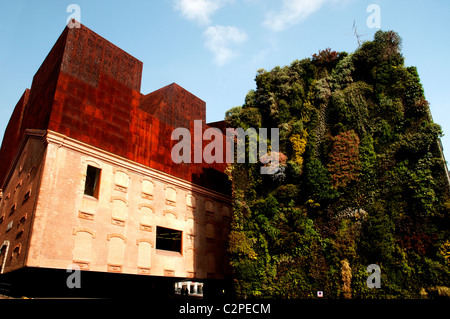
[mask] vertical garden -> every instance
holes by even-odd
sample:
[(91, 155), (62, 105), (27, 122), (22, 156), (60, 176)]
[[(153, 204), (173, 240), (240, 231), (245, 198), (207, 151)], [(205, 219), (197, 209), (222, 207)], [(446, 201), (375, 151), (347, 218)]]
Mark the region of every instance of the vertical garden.
[[(270, 71), (258, 70), (256, 77), (256, 89), (248, 93), (242, 106), (230, 109), (226, 114), (228, 127), (279, 128), (280, 164), (274, 175), (260, 175), (261, 163), (237, 163), (230, 166), (228, 172), (233, 188), (233, 218), (229, 247), (237, 296), (244, 298), (312, 298), (321, 290), (326, 298), (418, 298), (450, 283), (450, 233), (449, 229), (450, 189), (439, 140), (443, 132), (433, 121), (416, 68), (405, 66), (401, 50), (401, 39), (394, 31), (378, 31), (372, 41), (365, 42), (353, 53), (323, 50), (309, 58), (292, 62), (290, 66), (277, 67)], [(368, 288), (366, 267), (375, 263), (381, 267), (381, 288)]]

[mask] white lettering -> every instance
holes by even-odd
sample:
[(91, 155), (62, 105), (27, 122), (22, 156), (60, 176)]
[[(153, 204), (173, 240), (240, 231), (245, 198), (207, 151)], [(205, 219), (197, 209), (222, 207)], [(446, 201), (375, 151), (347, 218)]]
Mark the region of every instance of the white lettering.
[(367, 273), (373, 273), (367, 277), (366, 283), (368, 288), (381, 288), (381, 270), (379, 266), (375, 264), (372, 264), (367, 267)]
[(79, 5), (73, 4), (67, 5), (66, 12), (71, 12), (72, 14), (68, 16), (66, 23), (69, 29), (70, 28), (81, 28), (81, 10)]
[(182, 137), (181, 141), (174, 145), (171, 151), (171, 157), (173, 162), (178, 164), (183, 162), (184, 163), (190, 163), (191, 159), (191, 138), (190, 131), (185, 128), (176, 128), (171, 135), (171, 140), (178, 140)]
[(203, 135), (203, 140), (211, 140), (214, 135), (214, 139), (207, 145), (205, 147), (203, 151), (203, 158), (205, 162), (209, 164), (214, 163), (223, 163), (223, 136), (220, 130), (216, 128), (208, 128)]
[(375, 4), (370, 4), (367, 8), (366, 10), (368, 13), (373, 12), (367, 19), (366, 23), (368, 28), (381, 28), (381, 10), (379, 5)]
[(66, 284), (69, 289), (77, 288), (81, 288), (81, 277), (80, 268), (78, 265), (74, 264), (73, 264), (69, 266), (66, 271), (69, 272), (74, 272), (70, 275), (69, 275), (66, 281)]

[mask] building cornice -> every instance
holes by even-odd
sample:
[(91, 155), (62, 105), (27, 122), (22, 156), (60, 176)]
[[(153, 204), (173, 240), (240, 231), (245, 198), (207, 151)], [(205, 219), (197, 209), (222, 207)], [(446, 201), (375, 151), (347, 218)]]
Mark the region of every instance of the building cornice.
[(225, 195), (193, 183), (144, 165), (138, 163), (101, 149), (90, 145), (69, 137), (60, 133), (48, 130), (45, 137), (46, 142), (57, 147), (63, 147), (72, 151), (80, 153), (111, 165), (125, 169), (156, 181), (171, 185), (186, 191), (199, 194), (208, 197), (230, 204), (231, 202), (231, 198)]

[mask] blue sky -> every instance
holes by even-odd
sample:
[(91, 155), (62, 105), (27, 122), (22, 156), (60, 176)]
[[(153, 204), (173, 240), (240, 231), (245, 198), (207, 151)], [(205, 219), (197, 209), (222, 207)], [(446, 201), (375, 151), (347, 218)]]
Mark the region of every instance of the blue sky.
[(357, 42), (352, 30), (354, 20), (362, 40), (371, 40), (378, 28), (370, 28), (366, 21), (373, 12), (367, 12), (367, 7), (372, 4), (378, 5), (380, 12), (381, 30), (396, 30), (403, 39), (403, 52), (408, 66), (417, 66), (435, 122), (441, 125), (446, 135), (442, 139), (446, 159), (450, 160), (450, 100), (447, 95), (450, 90), (450, 63), (447, 56), (450, 51), (450, 1), (444, 0), (417, 1), (355, 0), (160, 0), (105, 1), (101, 0), (77, 1), (52, 0), (30, 1), (17, 0), (0, 2), (0, 140), (15, 105), (25, 89), (30, 87), (34, 75), (64, 28), (68, 17), (76, 12), (66, 10), (71, 3), (80, 7), (79, 18), (83, 24), (140, 60), (144, 63), (141, 92), (146, 94), (173, 82), (177, 83), (207, 102), (207, 122), (222, 120), (226, 111), (232, 107), (242, 105), (248, 91), (255, 88), (254, 78), (258, 69), (263, 68), (269, 70), (276, 66), (289, 65), (292, 61), (309, 57), (320, 50), (329, 47), (334, 50), (352, 52), (357, 48)]

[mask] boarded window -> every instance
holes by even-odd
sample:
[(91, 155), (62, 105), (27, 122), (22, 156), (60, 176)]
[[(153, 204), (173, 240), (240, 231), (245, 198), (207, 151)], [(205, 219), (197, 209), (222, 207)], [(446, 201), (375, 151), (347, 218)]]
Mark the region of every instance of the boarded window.
[(192, 235), (196, 234), (195, 233), (195, 220), (192, 218), (188, 218), (186, 222), (186, 228), (187, 234)]
[(116, 171), (114, 179), (114, 183), (122, 189), (126, 190), (128, 188), (129, 180), (129, 176), (124, 172), (120, 171)]
[(108, 264), (122, 266), (124, 262), (124, 255), (125, 243), (123, 238), (117, 237), (110, 237), (109, 240), (108, 260)]
[(148, 180), (143, 180), (142, 183), (142, 193), (146, 194), (147, 195), (153, 195), (154, 187), (154, 183)]
[(214, 206), (213, 202), (209, 201), (206, 201), (205, 206), (205, 210), (213, 213), (214, 211)]
[(196, 206), (196, 199), (193, 195), (189, 194), (186, 198), (187, 204), (188, 209), (194, 211)]
[(195, 260), (195, 250), (192, 248), (190, 248), (186, 250), (186, 256), (185, 260), (186, 264), (186, 269), (189, 271), (194, 271), (194, 266), (196, 261)]
[(112, 202), (112, 216), (113, 222), (116, 221), (125, 222), (127, 218), (127, 205), (125, 201), (118, 199), (114, 199)]
[(141, 230), (151, 231), (152, 229), (154, 214), (153, 210), (149, 207), (144, 206), (140, 208), (141, 214), (140, 226)]
[(230, 209), (226, 206), (223, 206), (222, 213), (223, 211), (223, 216), (230, 217), (231, 217)]
[(170, 187), (166, 188), (166, 204), (168, 205), (175, 206), (176, 202), (176, 190), (173, 188)]
[(216, 272), (215, 259), (215, 254), (211, 252), (209, 252), (206, 257), (207, 269), (207, 273), (213, 274)]
[(206, 228), (205, 233), (206, 231), (206, 238), (210, 239), (214, 239), (215, 233), (214, 229), (214, 225), (211, 223), (206, 223), (206, 227), (204, 228)]
[(214, 206), (213, 202), (209, 201), (206, 201), (205, 206), (205, 218), (210, 221), (214, 220)]
[(84, 231), (78, 231), (75, 236), (75, 240), (73, 254), (73, 260), (80, 261), (85, 261), (87, 262), (91, 260), (92, 242), (93, 236), (91, 233)]
[(151, 257), (152, 247), (151, 243), (145, 241), (141, 241), (139, 244), (138, 249), (138, 267), (141, 268), (150, 268), (151, 266)]

